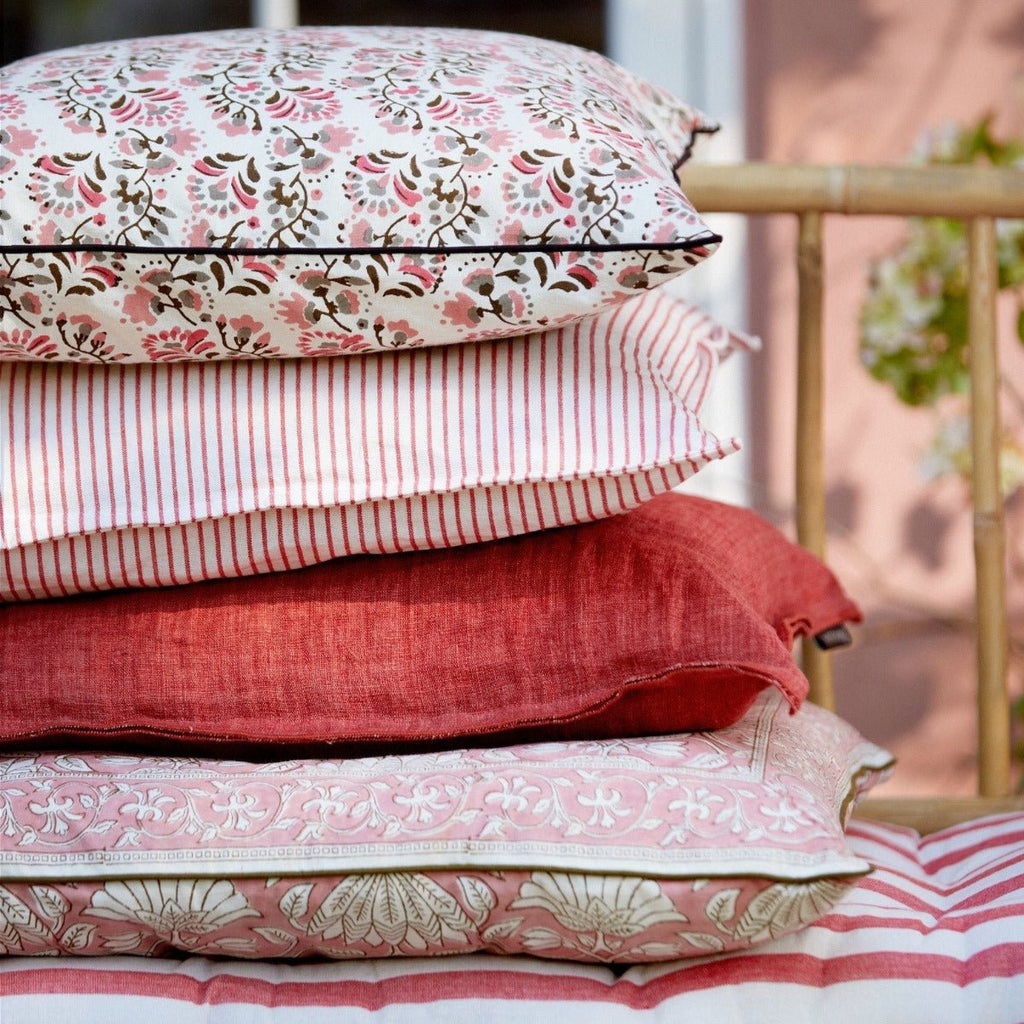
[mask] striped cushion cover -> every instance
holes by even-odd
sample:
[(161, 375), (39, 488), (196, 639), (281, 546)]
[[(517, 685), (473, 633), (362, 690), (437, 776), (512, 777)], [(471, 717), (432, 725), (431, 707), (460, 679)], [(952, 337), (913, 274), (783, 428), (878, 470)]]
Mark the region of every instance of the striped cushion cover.
[(629, 968), (623, 974), (604, 967), (479, 955), (428, 960), (298, 965), (219, 962), (199, 958), (177, 961), (112, 958), (44, 960), (16, 957), (0, 961), (3, 1024), (35, 1024), (46, 1019), (97, 1022), (145, 1020), (151, 1024), (230, 1024), (258, 1019), (269, 1024), (333, 1024), (337, 1021), (384, 1024), (473, 1024), (494, 1020), (515, 1024), (557, 1019), (562, 1024), (615, 1024), (712, 1020), (719, 1024), (909, 1024), (1018, 1024), (1024, 1017), (1024, 816), (1004, 815), (953, 828), (922, 840), (909, 830), (857, 821), (848, 829), (852, 849), (878, 866), (837, 908), (804, 931), (740, 954), (674, 964)]
[(286, 569), (347, 554), (453, 546), (593, 519), (628, 510), (736, 449), (706, 432), (696, 416), (722, 357), (747, 343), (692, 307), (658, 290), (574, 326), (504, 341), (332, 359), (96, 367), (0, 361), (0, 419), (7, 439), (0, 449), (0, 600), (28, 599), (127, 586), (152, 586)]

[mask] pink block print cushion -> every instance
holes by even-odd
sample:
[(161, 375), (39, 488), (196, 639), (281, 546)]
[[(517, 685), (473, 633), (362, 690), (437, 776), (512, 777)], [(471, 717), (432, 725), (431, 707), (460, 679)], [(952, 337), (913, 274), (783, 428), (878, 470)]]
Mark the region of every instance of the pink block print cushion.
[(10, 427), (0, 439), (0, 600), (18, 600), (116, 588), (172, 584), (287, 569), (348, 554), (449, 547), (594, 519), (627, 509), (675, 485), (737, 446), (705, 432), (698, 415), (721, 359), (747, 343), (699, 310), (656, 289), (572, 326), (500, 341), (316, 360), (253, 360), (204, 364), (83, 366), (75, 363), (0, 362), (0, 423)]
[(673, 175), (698, 133), (712, 127), (700, 113), (594, 53), (554, 42), (480, 31), (382, 27), (231, 31), (96, 44), (31, 57), (3, 69), (0, 97), (0, 168), (3, 178), (0, 244), (8, 303), (0, 333), (0, 358), (109, 362), (339, 354), (491, 338), (551, 327), (620, 302), (704, 259), (719, 241), (696, 216)]
[(424, 955), (482, 950), (594, 961), (653, 961), (739, 949), (800, 929), (830, 909), (869, 867), (845, 847), (843, 828), (854, 799), (884, 774), (891, 759), (838, 718), (809, 704), (794, 717), (780, 694), (767, 690), (736, 725), (724, 731), (643, 739), (544, 744), (350, 760), (294, 761), (266, 764), (94, 754), (17, 756), (0, 761), (0, 797), (8, 810), (0, 862), (11, 921), (9, 945), (19, 952), (72, 951), (81, 954), (188, 952), (247, 957)]
[[(627, 967), (486, 955), (318, 963), (258, 962), (196, 956), (183, 958), (11, 956), (0, 960), (6, 1024), (35, 1024), (57, 1009), (92, 1020), (139, 1019), (166, 1024), (207, 1020), (217, 1004), (271, 1024), (292, 1024), (298, 1016), (309, 1024), (335, 1024), (340, 1015), (364, 1014), (368, 1022), (444, 1019), (449, 1024), (531, 1024), (556, 1017), (560, 1024), (591, 1024), (619, 1019), (633, 1022), (704, 1021), (769, 1024), (940, 1021), (944, 1024), (1020, 1024), (1024, 994), (1024, 815), (1007, 814), (975, 820), (923, 838), (900, 827), (854, 820), (848, 830), (848, 847), (875, 869), (826, 914), (804, 929), (738, 953)], [(61, 948), (71, 949), (83, 931), (65, 927), (48, 885), (33, 894), (18, 886), (24, 897), (15, 905), (26, 919), (70, 938)], [(24, 928), (16, 953), (30, 953), (33, 933)]]
[(793, 640), (861, 616), (824, 564), (748, 510), (672, 493), (654, 498), (635, 511), (593, 523), (458, 549), (351, 558), (265, 577), (9, 606), (0, 621), (0, 659), (7, 683), (0, 691), (0, 747), (37, 743), (263, 757), (292, 753), (391, 752), (464, 743), (609, 737), (719, 728), (734, 723), (764, 687), (776, 688), (795, 709), (809, 686), (790, 653)]

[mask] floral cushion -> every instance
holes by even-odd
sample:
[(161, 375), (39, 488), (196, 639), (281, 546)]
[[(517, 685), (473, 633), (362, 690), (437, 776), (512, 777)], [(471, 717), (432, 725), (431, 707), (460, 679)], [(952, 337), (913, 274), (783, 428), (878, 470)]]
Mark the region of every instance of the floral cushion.
[(869, 867), (846, 849), (843, 828), (855, 798), (885, 774), (892, 759), (835, 716), (809, 705), (793, 716), (778, 692), (765, 691), (741, 720), (727, 730), (664, 737), (547, 744), (345, 760), (294, 761), (266, 764), (94, 754), (39, 754), (0, 759), (0, 804), (5, 810), (0, 893), (9, 923), (3, 940), (11, 952), (133, 953), (155, 955), (174, 950), (246, 957), (422, 955), (482, 950), (594, 961), (655, 961), (739, 949), (799, 929), (827, 911)]
[(554, 42), (480, 31), (384, 27), (230, 31), (95, 44), (31, 57), (4, 69), (0, 94), (0, 171), (4, 175), (0, 227), (5, 299), (0, 358), (100, 362), (338, 354), (491, 338), (552, 326), (617, 303), (700, 262), (717, 243), (680, 191), (673, 175), (698, 133), (712, 127), (698, 112), (594, 53)]
[(27, 599), (130, 586), (162, 585), (288, 569), (345, 555), (455, 546), (603, 517), (630, 508), (671, 487), (737, 447), (704, 431), (698, 415), (722, 357), (748, 343), (687, 303), (656, 289), (570, 327), (499, 341), (331, 359), (95, 366), (66, 363), (0, 362), (0, 423), (12, 425), (0, 477), (0, 600)]
[[(924, 838), (899, 827), (853, 820), (848, 831), (849, 848), (875, 868), (829, 912), (802, 930), (743, 952), (627, 967), (480, 954), (429, 958), (307, 963), (210, 958), (198, 955), (184, 958), (12, 956), (0, 959), (5, 1024), (37, 1024), (42, 1020), (145, 1020), (151, 1024), (236, 1024), (242, 1017), (272, 1024), (331, 1024), (352, 1018), (371, 1024), (478, 1024), (482, 1021), (523, 1024), (556, 1019), (562, 1024), (674, 1024), (681, 1021), (713, 1021), (717, 1024), (903, 1024), (924, 1021), (946, 1024), (1020, 1024), (1024, 993), (1024, 820), (1020, 813), (983, 818)], [(50, 914), (47, 888), (20, 905), (37, 921)]]

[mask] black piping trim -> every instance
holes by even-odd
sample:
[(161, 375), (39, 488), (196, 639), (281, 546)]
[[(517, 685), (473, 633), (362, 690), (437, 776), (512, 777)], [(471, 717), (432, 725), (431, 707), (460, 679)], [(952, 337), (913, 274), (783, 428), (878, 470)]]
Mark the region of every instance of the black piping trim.
[(44, 245), (0, 245), (0, 254), (67, 253), (84, 253), (97, 252), (130, 255), (181, 255), (248, 256), (305, 256), (328, 255), (332, 256), (387, 255), (435, 255), (456, 256), (464, 254), (656, 251), (690, 250), (722, 242), (722, 236), (711, 231), (677, 242), (655, 243), (564, 243), (501, 245), (440, 246), (350, 247), (274, 247), (258, 246), (242, 248), (171, 246), (151, 247), (135, 245), (121, 246), (110, 243), (91, 243)]
[(690, 138), (680, 156), (673, 162), (672, 167), (673, 173), (677, 174), (683, 165), (690, 159), (699, 134), (713, 135), (720, 131), (721, 126), (717, 124), (708, 124), (699, 126), (691, 130)]

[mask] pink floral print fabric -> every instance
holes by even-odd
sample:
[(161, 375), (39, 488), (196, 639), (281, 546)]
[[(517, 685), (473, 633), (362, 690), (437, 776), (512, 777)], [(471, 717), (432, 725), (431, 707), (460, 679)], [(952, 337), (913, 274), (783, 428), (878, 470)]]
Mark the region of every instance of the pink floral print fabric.
[(620, 302), (701, 261), (717, 243), (676, 185), (673, 166), (685, 158), (696, 132), (711, 128), (701, 114), (594, 53), (554, 42), (489, 32), (386, 27), (232, 31), (95, 44), (29, 58), (3, 69), (0, 85), (0, 359), (77, 360), (93, 363), (328, 355), (492, 338), (554, 326)]
[(892, 759), (840, 719), (809, 704), (794, 716), (777, 693), (764, 693), (736, 725), (713, 733), (557, 743), (346, 760), (293, 761), (271, 764), (82, 753), (12, 756), (0, 761), (1, 905), (12, 923), (3, 938), (9, 952), (161, 953), (171, 949), (252, 957), (320, 955), (342, 957), (433, 954), (481, 949), (587, 960), (658, 960), (736, 949), (800, 928), (827, 911), (868, 867), (845, 849), (843, 827), (854, 798), (884, 776)]
[[(18, 955), (0, 959), (0, 987), (4, 992), (4, 1024), (36, 1024), (47, 1020), (145, 1021), (149, 1024), (216, 1024), (250, 1018), (265, 1024), (330, 1024), (353, 1019), (382, 1024), (443, 1020), (447, 1024), (527, 1024), (555, 1020), (560, 1024), (665, 1024), (671, 1022), (794, 1024), (933, 1021), (945, 1024), (1019, 1024), (1024, 997), (1024, 815), (1011, 813), (978, 819), (923, 837), (906, 828), (854, 819), (847, 834), (851, 848), (875, 868), (828, 913), (800, 931), (734, 954), (627, 967), (483, 955), (318, 963), (264, 962), (197, 955), (178, 958), (43, 956)], [(52, 885), (28, 893), (18, 910), (43, 935), (58, 925), (69, 953), (83, 937)], [(31, 931), (23, 924), (24, 954), (33, 948)]]

